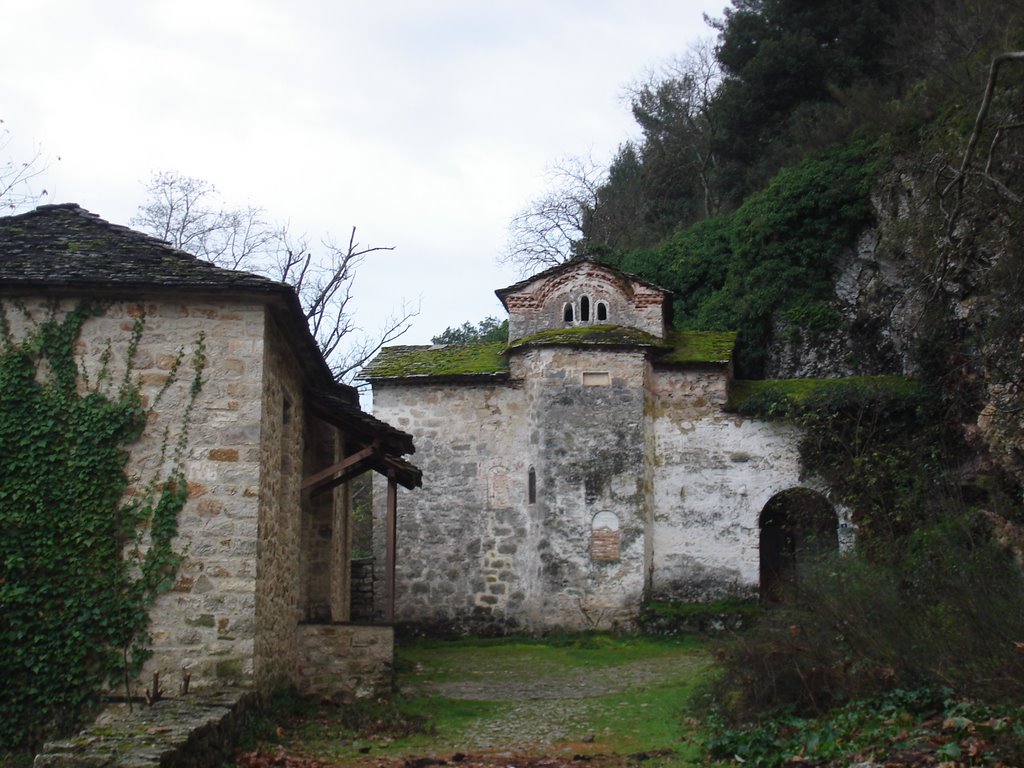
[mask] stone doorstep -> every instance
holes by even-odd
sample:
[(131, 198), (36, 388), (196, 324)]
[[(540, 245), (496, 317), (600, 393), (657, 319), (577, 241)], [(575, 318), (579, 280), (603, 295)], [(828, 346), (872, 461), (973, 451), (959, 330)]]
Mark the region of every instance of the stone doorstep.
[(35, 757), (33, 768), (214, 768), (232, 760), (237, 738), (246, 718), (257, 708), (259, 697), (251, 688), (228, 688), (191, 693), (187, 697), (163, 699), (152, 706), (136, 703), (130, 712), (126, 703), (108, 706), (94, 722), (75, 737), (45, 744), (41, 753)]

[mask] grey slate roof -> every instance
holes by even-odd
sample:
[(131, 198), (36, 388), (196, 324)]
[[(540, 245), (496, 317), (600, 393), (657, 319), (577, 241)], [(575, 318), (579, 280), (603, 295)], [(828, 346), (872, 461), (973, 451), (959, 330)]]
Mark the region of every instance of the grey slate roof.
[(0, 218), (0, 288), (47, 286), (51, 287), (128, 289), (166, 287), (189, 288), (217, 293), (228, 292), (291, 293), (290, 286), (247, 272), (222, 269), (173, 247), (164, 241), (107, 221), (75, 204), (43, 205), (28, 213)]
[(248, 272), (219, 268), (151, 236), (108, 222), (75, 204), (44, 205), (24, 214), (0, 218), (0, 293), (61, 289), (71, 292), (89, 291), (123, 295), (134, 290), (265, 295), (272, 310), (284, 323), (290, 339), (315, 389), (309, 393), (313, 409), (363, 442), (380, 444), (385, 467), (376, 467), (382, 471), (393, 468), (406, 488), (421, 485), (421, 470), (400, 458), (401, 454), (414, 452), (412, 437), (361, 411), (355, 388), (335, 381), (309, 330), (296, 293), (290, 285)]

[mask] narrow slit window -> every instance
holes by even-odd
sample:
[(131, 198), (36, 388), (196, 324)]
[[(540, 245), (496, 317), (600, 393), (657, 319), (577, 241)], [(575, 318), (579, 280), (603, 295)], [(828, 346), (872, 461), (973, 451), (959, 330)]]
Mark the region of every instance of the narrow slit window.
[(598, 302), (596, 306), (596, 320), (600, 322), (601, 321), (605, 321), (608, 319), (608, 315), (607, 304), (604, 302)]
[(530, 466), (528, 473), (528, 503), (533, 505), (536, 501), (536, 472), (534, 468)]
[(590, 302), (588, 296), (582, 296), (580, 299), (580, 318), (581, 322), (589, 322), (590, 318)]
[(565, 303), (563, 310), (563, 322), (573, 322), (574, 316), (573, 307), (571, 303)]

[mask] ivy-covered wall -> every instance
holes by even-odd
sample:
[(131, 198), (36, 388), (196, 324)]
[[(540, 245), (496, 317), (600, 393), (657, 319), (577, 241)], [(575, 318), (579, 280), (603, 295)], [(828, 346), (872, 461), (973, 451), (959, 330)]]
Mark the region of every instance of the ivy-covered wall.
[[(11, 300), (0, 303), (0, 585), (0, 675), (5, 681), (5, 694), (0, 700), (0, 745), (35, 744), (47, 730), (73, 727), (89, 700), (102, 686), (129, 685), (151, 653), (147, 617), (154, 600), (171, 587), (181, 557), (174, 545), (179, 516), (189, 494), (183, 470), (190, 418), (202, 387), (206, 359), (203, 331), (168, 357), (158, 385), (144, 387), (133, 370), (144, 358), (145, 312), (141, 306), (120, 322), (118, 340), (90, 338), (88, 331), (104, 313), (104, 306), (89, 302), (58, 304)], [(131, 465), (130, 446), (153, 439), (157, 431), (148, 466)], [(160, 413), (164, 399), (176, 399), (179, 407)]]
[[(114, 301), (78, 317), (76, 299), (54, 304), (47, 299), (4, 300), (3, 399), (9, 406), (1, 454), (6, 461), (16, 439), (39, 442), (11, 460), (22, 463), (32, 488), (12, 486), (13, 469), (5, 468), (0, 494), (3, 505), (5, 542), (16, 523), (34, 527), (24, 554), (5, 554), (2, 563), (0, 634), (30, 631), (12, 624), (10, 602), (23, 589), (13, 570), (31, 571), (45, 587), (33, 587), (40, 601), (35, 617), (53, 639), (66, 631), (65, 650), (97, 646), (94, 637), (123, 638), (123, 620), (104, 630), (107, 618), (85, 604), (79, 619), (68, 620), (75, 608), (53, 590), (68, 580), (59, 569), (66, 567), (78, 578), (113, 578), (119, 571), (91, 566), (91, 573), (74, 571), (76, 552), (115, 562), (120, 550), (134, 558), (135, 536), (123, 527), (134, 520), (134, 499), (159, 498), (163, 480), (180, 480), (169, 498), (180, 500), (176, 535), (171, 543), (176, 569), (162, 568), (161, 578), (145, 587), (156, 593), (143, 634), (153, 652), (137, 678), (130, 674), (130, 693), (141, 696), (158, 670), (166, 693), (176, 693), (186, 669), (193, 687), (253, 680), (255, 638), (265, 317), (268, 309), (260, 302), (167, 299), (146, 295), (132, 302)], [(66, 686), (91, 691), (100, 679), (107, 684), (107, 656), (80, 674), (39, 647), (25, 657), (26, 691), (39, 684), (43, 672), (64, 676)], [(88, 522), (74, 472), (95, 479), (105, 506), (91, 510)], [(37, 436), (13, 417), (34, 419), (36, 413), (43, 427), (64, 430)], [(66, 431), (83, 408), (90, 414), (82, 435)], [(103, 511), (119, 506), (130, 511), (124, 523), (110, 522)], [(103, 453), (85, 439), (98, 429), (111, 447)], [(39, 388), (37, 407), (29, 414), (23, 406), (33, 385)], [(150, 548), (150, 536), (138, 538), (139, 557)], [(12, 493), (31, 501), (23, 507), (10, 503)], [(199, 360), (205, 361), (200, 387), (195, 385)], [(124, 687), (123, 671), (110, 685)], [(64, 548), (47, 552), (45, 540)], [(41, 719), (60, 720), (56, 711)]]

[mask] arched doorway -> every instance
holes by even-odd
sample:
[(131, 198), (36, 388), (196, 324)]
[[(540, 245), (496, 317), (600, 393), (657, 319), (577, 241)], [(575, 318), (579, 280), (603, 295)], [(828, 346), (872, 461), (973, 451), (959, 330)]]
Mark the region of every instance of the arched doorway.
[(762, 510), (759, 520), (760, 532), (760, 593), (762, 600), (774, 602), (780, 599), (782, 584), (794, 581), (798, 578), (800, 565), (814, 559), (818, 555), (838, 551), (837, 516), (833, 507), (822, 494), (808, 489), (794, 488), (780, 493), (771, 498)]

